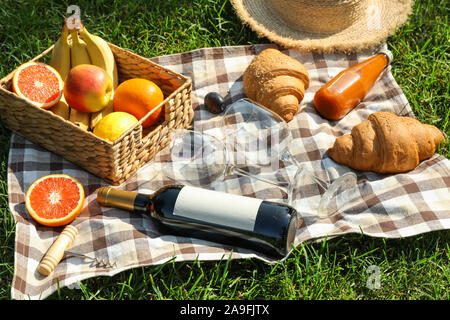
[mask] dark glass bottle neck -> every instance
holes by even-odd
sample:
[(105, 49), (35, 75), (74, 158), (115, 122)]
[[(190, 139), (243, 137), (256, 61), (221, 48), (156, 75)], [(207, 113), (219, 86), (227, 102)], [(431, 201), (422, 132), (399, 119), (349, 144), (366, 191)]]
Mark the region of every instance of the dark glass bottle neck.
[(150, 197), (150, 196), (138, 193), (135, 198), (133, 208), (134, 206), (134, 212), (144, 214), (150, 214), (152, 209), (152, 201)]

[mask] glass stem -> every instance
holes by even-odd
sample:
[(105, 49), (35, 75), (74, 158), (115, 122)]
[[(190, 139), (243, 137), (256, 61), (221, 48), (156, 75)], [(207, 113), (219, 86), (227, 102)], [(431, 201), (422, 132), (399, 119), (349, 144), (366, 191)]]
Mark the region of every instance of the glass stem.
[(289, 186), (288, 183), (271, 181), (272, 180), (265, 179), (261, 177), (256, 176), (246, 171), (232, 165), (230, 165), (228, 169), (228, 173), (232, 175), (232, 173), (251, 178), (253, 178), (262, 182), (264, 182), (279, 188), (283, 190), (284, 192), (288, 193)]
[[(288, 150), (285, 150), (282, 154), (281, 159), (286, 162), (290, 162), (296, 165), (299, 169), (301, 171), (307, 170), (304, 164), (300, 163)], [(320, 187), (321, 187), (325, 190), (328, 188), (329, 184), (330, 183), (328, 183), (315, 175), (314, 174), (314, 178)]]

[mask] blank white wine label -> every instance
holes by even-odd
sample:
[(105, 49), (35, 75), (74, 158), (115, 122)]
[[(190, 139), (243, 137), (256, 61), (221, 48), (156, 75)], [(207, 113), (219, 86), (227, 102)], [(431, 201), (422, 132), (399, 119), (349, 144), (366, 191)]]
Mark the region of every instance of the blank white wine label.
[(263, 200), (242, 196), (188, 186), (184, 186), (181, 190), (177, 198), (174, 209), (174, 215), (181, 216), (188, 218), (249, 231), (253, 231), (259, 207)]

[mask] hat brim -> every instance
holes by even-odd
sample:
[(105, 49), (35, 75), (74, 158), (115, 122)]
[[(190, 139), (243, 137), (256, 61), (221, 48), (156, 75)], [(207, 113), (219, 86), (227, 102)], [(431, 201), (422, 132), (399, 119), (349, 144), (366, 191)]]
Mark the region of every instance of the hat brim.
[(269, 6), (268, 1), (262, 0), (230, 0), (239, 18), (261, 37), (265, 37), (274, 42), (288, 48), (295, 48), (301, 51), (314, 51), (326, 53), (335, 52), (354, 52), (369, 49), (379, 45), (395, 32), (397, 28), (406, 22), (412, 11), (412, 0), (370, 0), (368, 5), (369, 10), (365, 10), (361, 13), (360, 18), (356, 20), (348, 27), (338, 32), (330, 34), (313, 33), (302, 30), (294, 29), (284, 22)]

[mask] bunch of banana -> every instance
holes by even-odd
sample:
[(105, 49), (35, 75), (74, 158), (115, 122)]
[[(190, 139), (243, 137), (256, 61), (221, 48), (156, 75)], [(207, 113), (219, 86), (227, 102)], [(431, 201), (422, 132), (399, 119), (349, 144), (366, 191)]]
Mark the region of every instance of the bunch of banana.
[[(107, 43), (101, 38), (95, 35), (90, 34), (86, 28), (82, 25), (77, 29), (69, 30), (64, 22), (61, 38), (55, 44), (52, 54), (50, 65), (60, 72), (62, 78), (64, 79), (71, 68), (77, 65), (84, 64), (91, 64), (103, 68), (110, 76), (113, 81), (114, 90), (115, 90), (118, 84), (118, 72), (113, 53)], [(92, 130), (101, 118), (113, 111), (113, 106), (112, 101), (114, 92), (112, 93), (109, 104), (105, 108), (98, 112), (92, 114), (88, 113), (80, 112), (68, 106), (63, 97), (61, 104), (65, 104), (65, 110), (71, 111), (66, 114), (59, 110), (64, 108), (58, 104), (51, 110), (60, 115), (86, 130)], [(68, 38), (69, 31), (73, 43), (69, 44)]]

